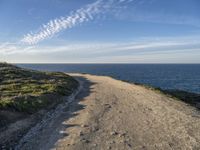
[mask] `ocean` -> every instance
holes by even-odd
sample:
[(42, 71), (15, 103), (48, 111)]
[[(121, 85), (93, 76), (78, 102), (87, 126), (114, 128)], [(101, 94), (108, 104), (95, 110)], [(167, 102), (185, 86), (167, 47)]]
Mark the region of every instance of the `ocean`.
[(159, 88), (166, 89), (170, 89), (183, 90), (189, 92), (200, 93), (200, 64), (18, 64), (18, 66), (26, 68), (39, 70), (46, 71), (56, 71), (72, 73), (87, 73), (97, 75), (101, 75), (110, 76), (116, 79), (129, 81), (130, 82), (143, 84)]

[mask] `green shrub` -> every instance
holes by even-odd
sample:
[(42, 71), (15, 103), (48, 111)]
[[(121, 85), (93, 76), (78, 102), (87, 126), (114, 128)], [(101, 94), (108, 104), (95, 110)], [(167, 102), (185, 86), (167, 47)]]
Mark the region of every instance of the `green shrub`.
[(46, 72), (42, 72), (24, 69), (8, 64), (4, 63), (0, 63), (0, 109), (11, 109), (16, 111), (32, 113), (37, 111), (42, 108), (44, 108), (56, 102), (59, 97), (64, 96), (68, 96), (77, 88), (78, 84), (76, 80), (69, 76), (64, 73), (58, 72), (52, 72), (54, 73)]

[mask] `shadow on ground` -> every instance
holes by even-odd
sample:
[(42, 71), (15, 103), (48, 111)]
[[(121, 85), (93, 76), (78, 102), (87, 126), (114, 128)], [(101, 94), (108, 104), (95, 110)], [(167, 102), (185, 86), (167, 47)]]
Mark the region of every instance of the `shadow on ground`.
[[(56, 121), (56, 126), (57, 126), (59, 130), (53, 131), (51, 131), (56, 133), (51, 133), (51, 135), (54, 134), (52, 137), (54, 138), (49, 138), (47, 146), (45, 146), (45, 149), (55, 149), (56, 143), (60, 140), (61, 140), (67, 136), (69, 136), (69, 134), (67, 131), (68, 128), (74, 127), (78, 127), (81, 125), (75, 124), (66, 124), (66, 122), (70, 119), (79, 115), (78, 111), (85, 109), (87, 106), (80, 104), (80, 102), (86, 100), (84, 99), (92, 93), (95, 92), (93, 88), (91, 87), (96, 84), (94, 83), (93, 83), (85, 78), (81, 76), (76, 76), (75, 78), (81, 83), (82, 87), (81, 91), (80, 92), (76, 97), (75, 100), (71, 103), (70, 104), (64, 112), (64, 113), (59, 116), (59, 117)], [(48, 133), (50, 132), (48, 131), (47, 131)], [(48, 134), (46, 135), (48, 136)], [(46, 138), (48, 139), (48, 137)]]

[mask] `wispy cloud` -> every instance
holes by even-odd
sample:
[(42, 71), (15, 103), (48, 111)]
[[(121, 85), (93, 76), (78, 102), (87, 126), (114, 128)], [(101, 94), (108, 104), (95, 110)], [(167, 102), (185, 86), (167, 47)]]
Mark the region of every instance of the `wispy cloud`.
[[(50, 20), (48, 23), (41, 25), (41, 26), (38, 31), (34, 32), (31, 31), (31, 32), (25, 35), (24, 36), (21, 40), (21, 42), (27, 44), (32, 45), (52, 37), (56, 34), (64, 30), (66, 30), (86, 22), (90, 21), (94, 19), (99, 15), (103, 14), (109, 11), (110, 12), (114, 12), (113, 14), (119, 19), (126, 19), (138, 21), (143, 21), (160, 23), (183, 24), (198, 26), (200, 26), (200, 22), (199, 18), (192, 17), (184, 15), (176, 14), (166, 14), (162, 12), (154, 12), (145, 11), (144, 7), (148, 6), (149, 7), (156, 4), (157, 2), (159, 5), (158, 1), (152, 0), (147, 1), (145, 0), (98, 0), (95, 2), (87, 5), (77, 10), (70, 13), (69, 12), (70, 15), (58, 17), (58, 18)], [(122, 6), (126, 6), (128, 11), (128, 13), (125, 9), (124, 12), (123, 11), (122, 13), (120, 8), (125, 8)], [(132, 3), (128, 6), (127, 3)], [(130, 5), (132, 9), (129, 8)]]
[(111, 10), (116, 7), (113, 6), (118, 5), (122, 3), (129, 3), (135, 0), (97, 0), (97, 1), (91, 4), (89, 4), (77, 10), (70, 13), (71, 15), (64, 17), (63, 16), (49, 21), (47, 24), (43, 24), (41, 28), (40, 28), (38, 32), (31, 32), (25, 35), (24, 36), (22, 40), (21, 38), (21, 42), (28, 44), (35, 44), (48, 38), (52, 37), (57, 33), (63, 30), (65, 30), (71, 28), (80, 24), (94, 19), (97, 15), (102, 14), (103, 14), (107, 11), (111, 11)]
[(23, 45), (20, 43), (19, 42), (15, 43), (10, 42), (6, 42), (4, 43), (0, 43), (0, 54), (3, 55), (17, 54), (22, 53), (28, 53), (28, 50), (32, 49), (34, 46), (27, 46)]
[[(43, 61), (51, 61), (51, 59), (60, 59), (54, 61), (78, 60), (85, 62), (91, 61), (110, 62), (121, 62), (126, 61), (133, 62), (138, 59), (138, 61), (143, 61), (151, 58), (151, 60), (158, 58), (165, 60), (165, 56), (176, 58), (177, 54), (181, 57), (187, 58), (187, 54), (191, 56), (191, 59), (196, 53), (195, 57), (200, 56), (200, 45), (199, 41), (200, 37), (171, 37), (163, 39), (159, 37), (158, 38), (146, 39), (130, 42), (96, 43), (87, 43), (61, 44), (58, 42), (59, 46), (50, 43), (48, 46), (42, 46), (37, 43), (54, 36), (61, 31), (66, 30), (86, 22), (94, 20), (98, 16), (108, 12), (114, 13), (117, 12), (116, 14), (120, 19), (120, 15), (126, 19), (137, 21), (145, 21), (161, 23), (185, 24), (196, 25), (200, 25), (199, 19), (185, 16), (180, 17), (180, 15), (160, 13), (154, 12), (150, 13), (144, 9), (138, 9), (141, 8), (146, 8), (139, 5), (146, 5), (147, 3), (151, 3), (156, 0), (97, 0), (96, 2), (86, 5), (83, 7), (70, 13), (66, 16), (62, 16), (51, 20), (43, 25), (35, 32), (31, 32), (27, 34), (17, 43), (9, 43), (11, 42), (0, 43), (0, 61), (4, 58), (11, 58), (16, 61), (26, 60), (30, 62), (35, 59), (40, 62)], [(130, 2), (132, 7), (133, 12), (128, 9), (128, 15), (125, 13), (121, 13), (121, 9), (128, 7)]]
[(102, 6), (102, 2), (103, 1), (99, 0), (92, 4), (90, 4), (72, 13), (70, 16), (57, 18), (53, 20), (51, 20), (46, 24), (42, 25), (42, 27), (39, 31), (39, 32), (34, 33), (30, 33), (24, 36), (24, 37), (21, 41), (25, 43), (31, 44), (35, 44), (47, 38), (51, 37), (55, 34), (59, 32), (64, 29), (68, 29), (76, 25), (89, 20), (92, 20), (94, 15), (98, 14), (99, 13)]
[[(137, 41), (116, 43), (117, 42), (109, 43), (73, 43), (60, 44), (59, 46), (53, 45), (44, 46), (38, 45), (33, 45), (27, 46), (15, 43), (10, 43), (8, 42), (0, 44), (0, 61), (6, 60), (12, 62), (48, 62), (79, 62), (83, 63), (90, 62), (133, 62), (131, 63), (138, 62), (142, 63), (150, 61), (151, 62), (155, 61), (166, 62), (178, 62), (179, 60), (174, 58), (180, 58), (180, 62), (186, 60), (193, 62), (199, 62), (199, 59), (195, 59), (200, 56), (200, 46), (199, 41), (200, 37), (186, 37), (174, 38), (176, 37), (160, 38), (154, 37), (150, 38), (138, 39)], [(194, 60), (191, 59), (193, 56)]]
[(133, 54), (136, 52), (144, 52), (146, 53), (158, 51), (159, 52), (163, 52), (167, 51), (171, 49), (175, 50), (188, 49), (200, 48), (200, 46), (199, 41), (200, 37), (195, 36), (193, 37), (184, 37), (176, 38), (172, 37), (160, 38), (154, 37), (150, 38), (138, 39), (137, 41), (127, 42), (121, 42), (115, 43), (117, 42), (105, 43), (107, 42), (100, 43), (102, 42), (96, 43), (95, 42), (89, 43), (71, 43), (59, 44), (59, 46), (53, 45), (44, 46), (38, 45), (29, 45), (31, 46), (22, 45), (19, 43), (10, 43), (8, 42), (0, 44), (0, 53), (3, 54), (13, 54), (17, 53), (36, 54), (46, 53), (46, 54), (59, 52), (68, 53), (76, 53), (90, 55), (113, 55), (118, 54), (122, 55), (128, 53)]

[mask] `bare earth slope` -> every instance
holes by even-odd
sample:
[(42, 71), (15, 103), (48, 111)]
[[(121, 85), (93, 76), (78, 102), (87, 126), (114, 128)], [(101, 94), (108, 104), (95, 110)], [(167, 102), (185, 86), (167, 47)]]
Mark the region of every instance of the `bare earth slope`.
[(187, 150), (196, 150), (200, 149), (200, 115), (195, 109), (182, 102), (173, 99), (152, 90), (139, 86), (116, 80), (109, 77), (105, 77), (79, 74), (71, 74), (79, 80), (82, 84), (82, 89), (73, 102), (57, 118), (52, 121), (37, 134), (20, 147), (20, 149), (39, 149), (43, 150), (47, 149), (74, 150), (107, 150), (105, 149), (122, 150), (126, 149), (135, 150), (140, 150), (142, 149), (153, 150), (157, 149), (162, 150), (174, 149)]

